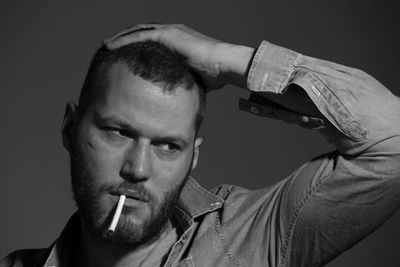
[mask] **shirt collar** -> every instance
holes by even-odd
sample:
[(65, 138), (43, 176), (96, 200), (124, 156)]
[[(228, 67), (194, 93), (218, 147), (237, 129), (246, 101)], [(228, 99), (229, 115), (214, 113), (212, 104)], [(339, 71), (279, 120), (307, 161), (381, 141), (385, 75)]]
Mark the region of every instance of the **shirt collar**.
[[(175, 212), (174, 216), (178, 221), (184, 232), (192, 225), (194, 220), (200, 216), (218, 209), (223, 205), (223, 199), (210, 192), (197, 183), (193, 178), (189, 177), (181, 192), (180, 198), (176, 206)], [(43, 267), (63, 267), (68, 266), (68, 261), (74, 249), (78, 244), (80, 233), (80, 228), (79, 213), (77, 212), (72, 215), (60, 236), (49, 249), (50, 251), (49, 255)]]
[(192, 219), (196, 219), (199, 216), (217, 209), (221, 207), (224, 201), (224, 200), (216, 195), (211, 193), (196, 182), (193, 178), (189, 177), (181, 193), (179, 201), (177, 206), (189, 215)]

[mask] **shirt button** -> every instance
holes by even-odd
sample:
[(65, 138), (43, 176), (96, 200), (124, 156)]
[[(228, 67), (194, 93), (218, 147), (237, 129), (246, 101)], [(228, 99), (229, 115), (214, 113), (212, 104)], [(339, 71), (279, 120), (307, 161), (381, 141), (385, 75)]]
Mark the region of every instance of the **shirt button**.
[(302, 116), (301, 119), (303, 123), (308, 123), (309, 122), (309, 118), (306, 116)]
[(254, 106), (253, 105), (250, 109), (250, 112), (254, 114), (259, 114), (260, 111), (259, 108), (258, 108)]
[(211, 203), (210, 206), (213, 207), (218, 206), (222, 203), (218, 202), (214, 202), (216, 203)]
[(317, 96), (321, 96), (319, 95), (321, 94), (317, 88), (316, 88), (313, 84), (312, 89)]

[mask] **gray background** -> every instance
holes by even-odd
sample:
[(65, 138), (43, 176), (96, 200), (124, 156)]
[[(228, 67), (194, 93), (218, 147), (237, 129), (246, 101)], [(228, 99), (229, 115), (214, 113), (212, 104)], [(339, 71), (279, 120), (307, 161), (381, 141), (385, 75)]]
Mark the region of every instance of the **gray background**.
[[(197, 1), (26, 1), (1, 1), (0, 6), (0, 170), (0, 258), (14, 249), (48, 246), (56, 238), (75, 209), (70, 193), (68, 157), (61, 144), (60, 130), (65, 104), (68, 100), (76, 100), (86, 72), (90, 58), (102, 39), (130, 25), (145, 22), (175, 22), (184, 23), (200, 31), (222, 40), (256, 47), (262, 39), (293, 49), (304, 54), (333, 61), (362, 69), (371, 74), (398, 95), (399, 58), (399, 21), (397, 15), (399, 8), (387, 1), (361, 1), (329, 1), (325, 0), (295, 1), (204, 1)], [(277, 121), (267, 120), (237, 110), (237, 100), (248, 93), (231, 86), (210, 95), (206, 119), (202, 132), (206, 140), (201, 151), (200, 164), (193, 175), (208, 188), (221, 183), (232, 183), (251, 188), (265, 187), (285, 177), (310, 158), (332, 149), (317, 133)], [(399, 211), (383, 227), (334, 261), (328, 266), (400, 266), (398, 247), (400, 216)]]

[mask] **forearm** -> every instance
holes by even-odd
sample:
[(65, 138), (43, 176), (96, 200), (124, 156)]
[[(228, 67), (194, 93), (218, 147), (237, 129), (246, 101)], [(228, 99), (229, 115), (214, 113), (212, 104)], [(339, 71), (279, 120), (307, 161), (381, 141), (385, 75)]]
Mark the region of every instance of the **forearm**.
[[(381, 84), (369, 75), (359, 70), (326, 61), (308, 57), (287, 49), (264, 42), (255, 55), (248, 75), (247, 88), (252, 92), (250, 100), (274, 97), (283, 97), (280, 104), (300, 115), (306, 115), (300, 108), (313, 106), (318, 109), (318, 114), (313, 113), (311, 116), (323, 118), (323, 122), (317, 127), (329, 141), (334, 143), (343, 154), (352, 155), (360, 153), (384, 140), (392, 143), (394, 149), (399, 147), (400, 124), (398, 119), (400, 115), (400, 109), (399, 98), (395, 96)], [(296, 91), (304, 97), (300, 99), (292, 98)], [(248, 101), (246, 108), (250, 111), (254, 101)], [(279, 112), (272, 111), (273, 115), (279, 118)], [(252, 112), (263, 116), (262, 109), (260, 112)], [(289, 105), (290, 101), (293, 105)]]
[[(226, 84), (231, 84), (243, 89), (248, 89), (247, 81), (250, 68), (252, 62), (256, 51), (254, 48), (245, 46), (224, 43), (219, 44), (212, 55), (215, 61), (214, 65), (216, 70), (219, 74), (219, 78)], [(285, 94), (266, 94), (265, 97), (289, 110), (291, 110), (298, 113), (312, 116), (322, 118), (323, 116), (305, 92), (293, 84), (287, 88)]]

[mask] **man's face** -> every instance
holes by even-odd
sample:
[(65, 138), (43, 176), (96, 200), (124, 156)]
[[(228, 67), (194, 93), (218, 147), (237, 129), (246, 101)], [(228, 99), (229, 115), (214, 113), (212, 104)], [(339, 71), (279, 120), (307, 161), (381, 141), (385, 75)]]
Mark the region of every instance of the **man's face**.
[[(74, 196), (86, 229), (104, 242), (124, 245), (144, 243), (161, 232), (179, 195), (181, 189), (190, 171), (196, 164), (201, 138), (195, 139), (194, 121), (199, 103), (197, 91), (178, 88), (172, 92), (166, 92), (159, 86), (131, 73), (125, 64), (120, 63), (112, 66), (109, 71), (107, 87), (91, 103), (87, 110), (78, 120), (74, 121), (70, 136), (64, 132), (64, 143), (71, 154), (71, 171)], [(115, 232), (112, 236), (106, 234), (121, 193), (127, 196), (123, 210)], [(75, 118), (77, 112), (70, 107), (65, 125)]]

